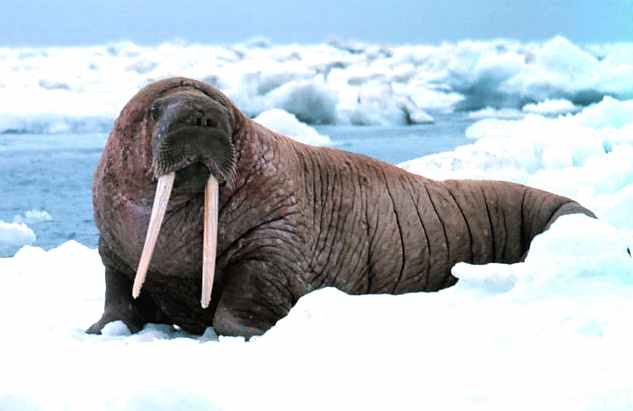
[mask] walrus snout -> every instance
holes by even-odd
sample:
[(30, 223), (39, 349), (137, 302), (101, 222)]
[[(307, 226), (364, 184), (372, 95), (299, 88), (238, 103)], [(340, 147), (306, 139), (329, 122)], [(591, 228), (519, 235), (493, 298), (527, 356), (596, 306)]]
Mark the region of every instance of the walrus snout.
[(152, 105), (149, 111), (153, 128), (152, 137), (152, 169), (156, 178), (166, 174), (184, 169), (198, 162), (206, 166), (219, 181), (224, 182), (230, 179), (235, 172), (235, 151), (232, 140), (232, 130), (229, 113), (224, 106), (210, 97), (198, 91), (186, 90), (176, 92), (156, 100)]

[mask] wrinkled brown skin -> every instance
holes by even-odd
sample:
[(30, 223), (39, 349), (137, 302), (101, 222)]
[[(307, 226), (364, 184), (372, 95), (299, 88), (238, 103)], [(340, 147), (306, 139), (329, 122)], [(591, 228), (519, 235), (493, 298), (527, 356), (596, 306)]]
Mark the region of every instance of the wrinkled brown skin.
[[(210, 85), (178, 77), (153, 83), (140, 91), (123, 109), (109, 138), (95, 176), (93, 192), (95, 219), (101, 234), (99, 250), (106, 269), (106, 291), (104, 316), (87, 331), (97, 334), (108, 321), (123, 320), (134, 333), (149, 321), (174, 324), (195, 335), (212, 325), (219, 334), (249, 336), (262, 334), (286, 314), (301, 296), (329, 285), (351, 294), (378, 293), (400, 294), (417, 291), (436, 291), (457, 283), (449, 269), (459, 261), (481, 264), (492, 262), (513, 263), (523, 260), (532, 239), (562, 215), (574, 213), (594, 214), (570, 199), (509, 182), (464, 180), (434, 181), (367, 157), (330, 148), (318, 148), (301, 144), (269, 130), (245, 117), (226, 97)], [(203, 214), (203, 193), (173, 195), (140, 299), (131, 298), (132, 280), (139, 260), (150, 215), (156, 183), (151, 170), (152, 153), (148, 109), (156, 98), (182, 89), (199, 90), (227, 108), (237, 156), (234, 178), (221, 186), (216, 278), (210, 308), (200, 308)]]

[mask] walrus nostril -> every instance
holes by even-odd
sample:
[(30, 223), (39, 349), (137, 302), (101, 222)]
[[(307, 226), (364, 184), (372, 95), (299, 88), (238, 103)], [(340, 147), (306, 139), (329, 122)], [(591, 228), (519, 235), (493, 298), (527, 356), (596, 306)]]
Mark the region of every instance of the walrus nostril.
[(215, 127), (216, 125), (216, 123), (212, 120), (208, 118), (206, 120), (206, 126), (209, 127)]
[(197, 119), (196, 117), (196, 124), (197, 126), (201, 126), (202, 124), (202, 120), (199, 116)]

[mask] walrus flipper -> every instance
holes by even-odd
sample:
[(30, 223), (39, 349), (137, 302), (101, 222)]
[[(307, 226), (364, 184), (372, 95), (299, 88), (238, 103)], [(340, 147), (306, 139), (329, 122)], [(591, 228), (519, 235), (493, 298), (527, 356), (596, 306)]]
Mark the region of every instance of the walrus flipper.
[(569, 201), (561, 206), (552, 216), (549, 220), (544, 230), (548, 230), (555, 221), (559, 218), (565, 215), (578, 214), (583, 214), (589, 217), (593, 218), (597, 218), (593, 212), (574, 201)]
[(213, 319), (213, 325), (216, 332), (222, 335), (241, 336), (249, 336), (261, 335), (289, 312), (296, 301), (288, 289), (287, 285), (279, 281), (283, 276), (269, 276), (270, 269), (264, 261), (245, 261), (239, 263), (225, 274), (225, 284), (221, 285), (222, 290)]
[(131, 294), (132, 286), (132, 282), (131, 277), (123, 273), (112, 260), (101, 242), (99, 250), (105, 269), (105, 280), (106, 284), (105, 297), (104, 312), (100, 320), (95, 323), (85, 331), (90, 334), (100, 334), (104, 326), (109, 323), (115, 321), (123, 321), (132, 333), (139, 332), (148, 322), (157, 323), (169, 323), (164, 315), (153, 301), (150, 296), (143, 294), (137, 299), (133, 299)]

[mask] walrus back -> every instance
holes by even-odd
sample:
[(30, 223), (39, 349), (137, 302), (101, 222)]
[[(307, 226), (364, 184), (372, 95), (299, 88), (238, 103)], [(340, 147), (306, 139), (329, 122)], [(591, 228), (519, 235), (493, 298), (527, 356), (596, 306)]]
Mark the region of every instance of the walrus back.
[[(523, 185), (500, 181), (456, 180), (436, 181), (412, 174), (394, 166), (363, 156), (330, 149), (307, 148), (300, 144), (298, 152), (309, 185), (306, 189), (305, 213), (314, 232), (310, 243), (312, 272), (309, 280), (315, 288), (330, 285), (351, 293), (401, 293), (425, 290), (434, 291), (453, 285), (457, 280), (450, 273), (452, 266), (459, 262), (482, 264), (493, 262), (516, 263), (524, 258), (534, 237), (545, 230), (561, 215), (573, 213), (593, 214), (573, 200)], [(341, 274), (342, 267), (346, 267), (346, 272)]]

